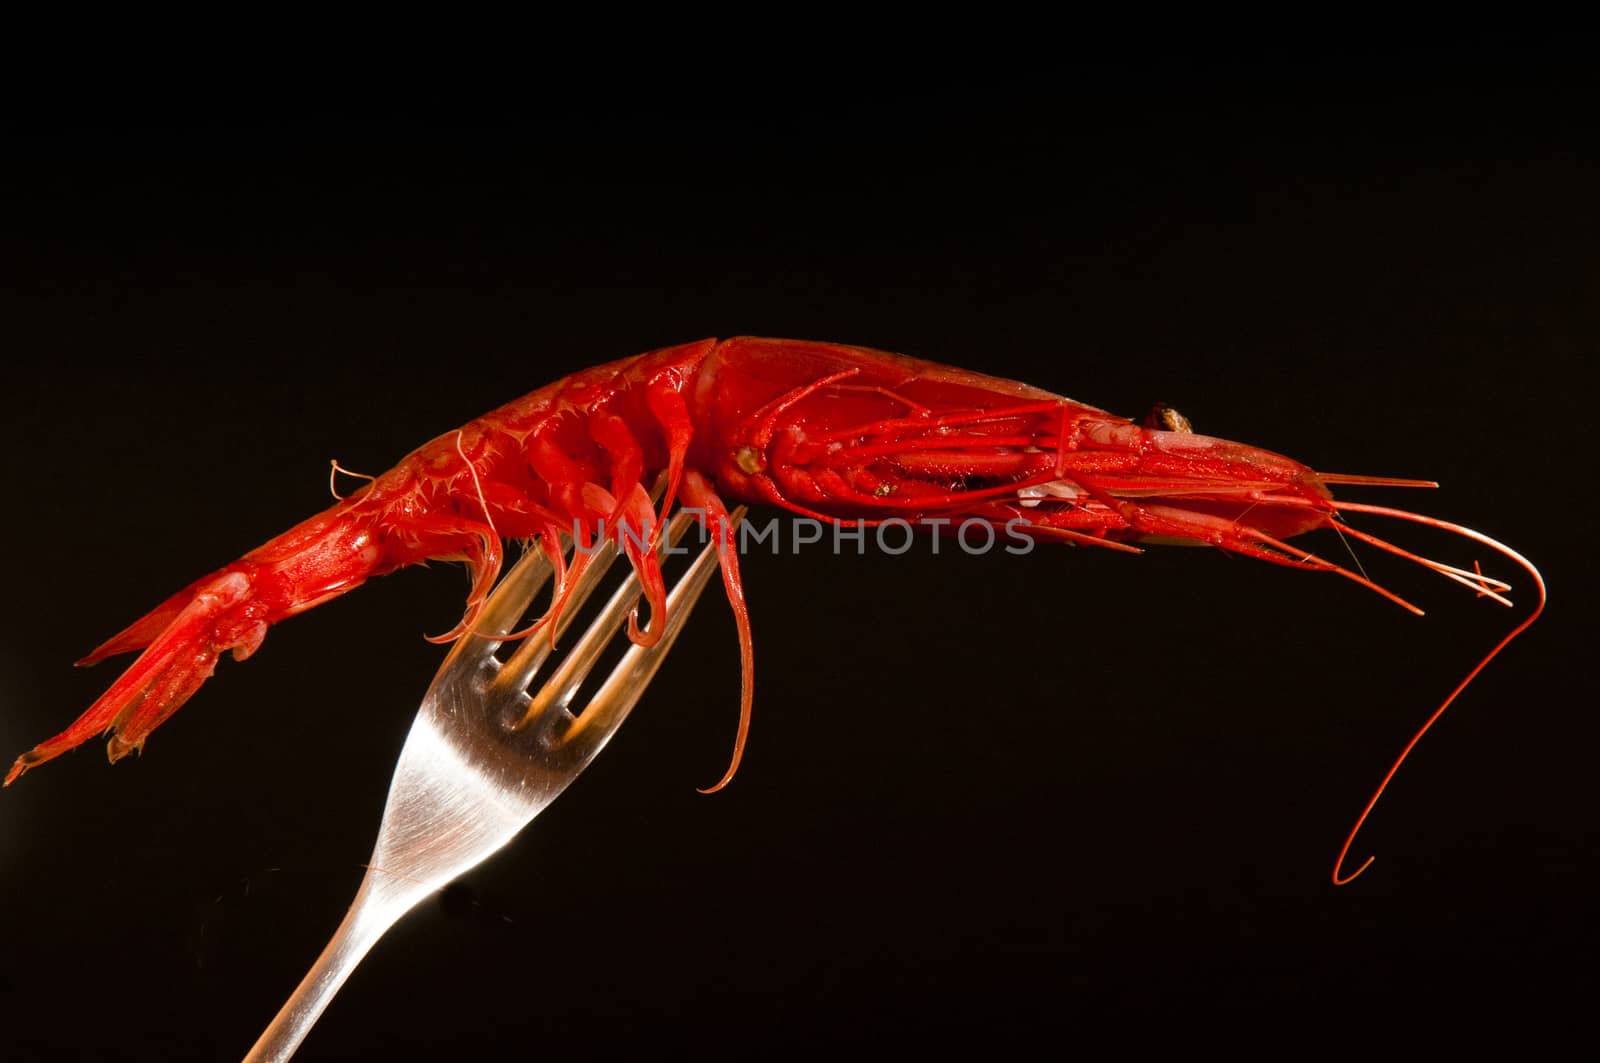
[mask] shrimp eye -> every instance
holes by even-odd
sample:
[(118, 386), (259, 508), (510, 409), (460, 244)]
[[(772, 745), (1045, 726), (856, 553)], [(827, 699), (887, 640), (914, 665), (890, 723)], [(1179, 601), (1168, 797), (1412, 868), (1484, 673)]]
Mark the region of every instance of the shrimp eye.
[(1142, 427), (1182, 434), (1193, 434), (1193, 427), (1189, 420), (1174, 407), (1165, 403), (1157, 403), (1144, 418)]

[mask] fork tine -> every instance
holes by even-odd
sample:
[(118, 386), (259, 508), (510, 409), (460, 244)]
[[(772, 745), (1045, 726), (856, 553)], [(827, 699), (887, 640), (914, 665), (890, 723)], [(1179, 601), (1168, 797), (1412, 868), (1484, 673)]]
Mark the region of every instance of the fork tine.
[[(615, 591), (603, 610), (594, 620), (557, 669), (534, 695), (523, 717), (524, 724), (541, 715), (553, 705), (568, 708), (577, 691), (610, 641), (612, 634), (619, 629), (638, 601), (641, 590), (637, 573), (631, 573), (628, 579)], [(660, 550), (664, 552), (676, 546), (695, 518), (681, 509), (671, 520), (661, 540)], [(532, 673), (523, 678), (518, 667), (508, 679), (519, 680), (524, 684), (531, 680)]]
[[(615, 544), (607, 542), (592, 549), (589, 563), (578, 573), (565, 601), (561, 615), (555, 620), (555, 631), (548, 633), (541, 631), (527, 637), (512, 655), (505, 661), (492, 681), (496, 694), (504, 696), (524, 690), (529, 686), (552, 651), (552, 643), (563, 638), (584, 604), (602, 581), (617, 556)], [(554, 593), (559, 596), (562, 589), (558, 587)]]
[[(570, 744), (580, 742), (595, 743), (595, 753), (627, 716), (655, 676), (718, 565), (720, 547), (715, 536), (673, 588), (667, 599), (667, 619), (661, 638), (653, 646), (632, 645), (590, 701), (564, 740)], [(729, 514), (730, 526), (736, 527), (745, 515), (746, 507), (740, 506)]]
[(441, 668), (463, 667), (463, 658), (482, 662), (494, 653), (503, 641), (500, 637), (512, 630), (526, 611), (529, 605), (552, 576), (554, 568), (542, 552), (530, 551), (521, 558), (501, 580), (485, 602), (475, 623), (454, 643)]
[[(587, 556), (565, 601), (552, 631), (537, 633), (549, 637), (528, 637), (513, 655), (503, 663), (500, 671), (492, 681), (494, 689), (502, 696), (521, 691), (527, 688), (553, 650), (556, 642), (562, 639), (573, 621), (616, 558), (619, 545), (614, 541), (604, 541), (586, 550)], [(664, 473), (658, 480), (651, 493), (652, 502), (658, 504), (666, 488), (667, 478)], [(525, 610), (532, 595), (521, 602), (521, 610)], [(577, 560), (580, 550), (575, 544), (573, 558)], [(559, 596), (562, 592), (559, 586), (553, 594)], [(628, 586), (637, 586), (631, 580)]]

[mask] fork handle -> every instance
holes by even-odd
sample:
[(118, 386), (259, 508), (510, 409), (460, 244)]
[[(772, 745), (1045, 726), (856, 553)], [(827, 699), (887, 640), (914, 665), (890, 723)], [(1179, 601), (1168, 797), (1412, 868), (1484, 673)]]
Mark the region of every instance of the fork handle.
[(426, 893), (426, 889), (406, 890), (402, 896), (375, 888), (370, 872), (363, 880), (353, 904), (321, 954), (246, 1056), (243, 1063), (281, 1063), (290, 1059), (348, 977), (382, 935)]

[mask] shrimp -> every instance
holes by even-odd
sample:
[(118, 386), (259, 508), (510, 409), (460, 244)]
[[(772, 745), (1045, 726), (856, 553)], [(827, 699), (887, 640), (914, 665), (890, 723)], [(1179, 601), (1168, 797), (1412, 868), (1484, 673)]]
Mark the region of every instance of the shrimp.
[[(522, 635), (554, 631), (572, 579), (593, 551), (563, 561), (562, 535), (569, 531), (581, 546), (614, 539), (640, 576), (649, 619), (630, 618), (630, 639), (653, 643), (665, 618), (664, 582), (654, 547), (661, 521), (676, 501), (699, 509), (721, 538), (723, 584), (735, 617), (742, 666), (739, 721), (727, 770), (707, 793), (732, 781), (747, 741), (754, 693), (753, 639), (725, 500), (771, 505), (815, 520), (983, 524), (1015, 536), (1138, 553), (1142, 542), (1196, 544), (1350, 580), (1419, 615), (1422, 610), (1363, 575), (1284, 540), (1326, 528), (1417, 563), (1507, 606), (1508, 583), (1411, 553), (1341, 519), (1352, 512), (1420, 523), (1474, 540), (1524, 567), (1536, 585), (1539, 605), (1480, 661), (1408, 742), (1355, 822), (1334, 866), (1333, 880), (1343, 884), (1362, 872), (1342, 873), (1356, 834), (1409, 752), (1471, 680), (1542, 612), (1547, 592), (1537, 568), (1515, 550), (1471, 529), (1399, 509), (1333, 500), (1331, 485), (1433, 487), (1431, 482), (1317, 472), (1279, 454), (1196, 433), (1177, 410), (1158, 405), (1141, 424), (1024, 384), (881, 351), (828, 343), (743, 337), (674, 346), (585, 370), (522, 397), (424, 445), (337, 504), (180, 591), (89, 654), (80, 665), (140, 649), (143, 653), (69, 728), (18, 757), (4, 783), (108, 730), (111, 762), (133, 752), (211, 676), (223, 652), (243, 661), (258, 649), (271, 625), (347, 593), (372, 577), (430, 559), (465, 561), (472, 583), (461, 623), (436, 642), (468, 635), (502, 565), (504, 540), (536, 543), (557, 569), (549, 608)], [(645, 484), (666, 483), (658, 509)]]

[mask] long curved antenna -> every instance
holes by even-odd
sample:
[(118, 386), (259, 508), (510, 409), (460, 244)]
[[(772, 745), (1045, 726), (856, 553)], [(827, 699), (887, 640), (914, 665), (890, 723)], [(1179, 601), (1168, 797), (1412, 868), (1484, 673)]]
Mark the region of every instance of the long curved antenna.
[(1242, 544), (1233, 548), (1238, 552), (1293, 567), (1330, 572), (1352, 581), (1384, 597), (1417, 616), (1424, 616), (1424, 610), (1363, 575), (1352, 571), (1301, 548), (1292, 545), (1250, 527), (1240, 527), (1240, 531), (1246, 538), (1269, 548), (1265, 550), (1244, 548)]
[[(1510, 547), (1476, 530), (1450, 522), (1388, 507), (1342, 502), (1336, 504), (1340, 511), (1361, 512), (1408, 521), (1440, 529), (1478, 541), (1520, 565), (1530, 574), (1538, 591), (1538, 602), (1533, 612), (1500, 640), (1459, 683), (1415, 733), (1399, 754), (1356, 819), (1341, 848), (1332, 871), (1332, 882), (1339, 886), (1347, 884), (1362, 874), (1375, 858), (1370, 856), (1352, 873), (1344, 876), (1342, 869), (1355, 839), (1386, 789), (1414, 748), (1462, 692), (1505, 647), (1532, 625), (1543, 612), (1547, 601), (1547, 589), (1539, 570), (1525, 557)], [(1428, 566), (1441, 573), (1445, 567), (1435, 563)], [(1473, 581), (1462, 579), (1464, 583), (1473, 586)]]
[(1421, 565), (1509, 608), (1513, 603), (1501, 593), (1511, 590), (1510, 584), (1496, 578), (1485, 576), (1480, 572), (1472, 572), (1421, 556), (1380, 538), (1343, 523), (1333, 523), (1333, 527), (1338, 531), (1390, 553)]

